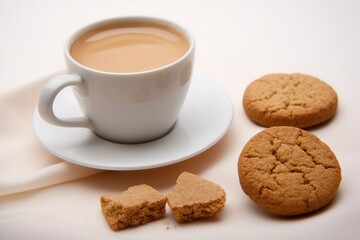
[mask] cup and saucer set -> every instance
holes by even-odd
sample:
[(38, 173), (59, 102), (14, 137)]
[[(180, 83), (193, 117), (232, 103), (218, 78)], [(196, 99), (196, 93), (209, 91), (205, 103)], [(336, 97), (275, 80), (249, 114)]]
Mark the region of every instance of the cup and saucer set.
[[(36, 136), (45, 149), (56, 156), (72, 163), (92, 168), (108, 170), (137, 170), (161, 167), (183, 161), (199, 154), (216, 144), (226, 133), (230, 127), (233, 117), (233, 104), (225, 89), (215, 81), (193, 70), (195, 41), (189, 31), (174, 23), (161, 19), (145, 17), (124, 17), (95, 23), (79, 30), (65, 44), (64, 52), (68, 70), (71, 74), (57, 76), (47, 82), (41, 91), (39, 103), (33, 114), (33, 128)], [(81, 51), (79, 59), (72, 51), (77, 40), (97, 31), (103, 35), (90, 38), (101, 42), (81, 43), (79, 49), (90, 46), (90, 52), (94, 47), (90, 45), (107, 46), (113, 42), (110, 38), (114, 31), (113, 26), (120, 28), (126, 43), (133, 41), (137, 43), (143, 39), (137, 39), (142, 33), (132, 34), (136, 31), (146, 31), (146, 44), (156, 42), (156, 46), (170, 46), (176, 38), (183, 39), (188, 45), (178, 60), (171, 60), (169, 64), (149, 71), (135, 71), (128, 73), (122, 73), (99, 70), (82, 62)], [(146, 49), (141, 49), (141, 54), (146, 54)], [(176, 44), (174, 52), (180, 48)]]
[[(225, 134), (228, 130), (231, 124), (233, 116), (233, 107), (232, 102), (225, 89), (213, 80), (203, 75), (195, 73), (192, 80), (188, 94), (177, 120), (172, 130), (166, 135), (156, 140), (150, 142), (137, 144), (125, 144), (117, 143), (105, 140), (99, 137), (89, 129), (83, 128), (72, 128), (55, 126), (43, 120), (40, 116), (37, 109), (34, 113), (33, 120), (33, 125), (34, 131), (41, 143), (49, 152), (67, 161), (83, 166), (100, 169), (117, 170), (134, 170), (154, 168), (173, 164), (190, 158), (206, 150), (218, 142)], [(70, 117), (81, 116), (82, 113), (70, 89), (64, 89), (54, 104), (54, 108), (57, 115), (64, 117)]]

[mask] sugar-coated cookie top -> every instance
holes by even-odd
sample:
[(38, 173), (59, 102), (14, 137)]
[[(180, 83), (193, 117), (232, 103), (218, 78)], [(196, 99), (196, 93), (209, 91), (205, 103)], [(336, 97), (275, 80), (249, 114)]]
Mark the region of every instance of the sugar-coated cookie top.
[(171, 206), (180, 206), (196, 204), (198, 203), (201, 204), (213, 201), (221, 198), (225, 198), (225, 193), (223, 189), (219, 185), (214, 183), (210, 181), (195, 175), (187, 172), (183, 172), (178, 178), (175, 186), (172, 191), (167, 194), (168, 201)]
[(141, 185), (132, 186), (125, 191), (120, 194), (116, 195), (105, 195), (106, 198), (120, 205), (129, 206), (141, 204), (144, 202), (151, 202), (160, 201), (165, 198), (164, 197), (160, 192), (150, 186), (149, 186), (145, 184), (141, 184)]

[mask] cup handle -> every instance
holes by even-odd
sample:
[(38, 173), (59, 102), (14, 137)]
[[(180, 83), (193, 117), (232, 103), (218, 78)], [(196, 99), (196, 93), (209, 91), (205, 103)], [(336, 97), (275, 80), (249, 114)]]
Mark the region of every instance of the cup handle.
[(68, 86), (81, 87), (84, 85), (80, 76), (76, 74), (66, 74), (64, 75), (60, 75), (53, 78), (48, 81), (45, 85), (41, 91), (39, 100), (38, 105), (38, 110), (41, 117), (46, 121), (51, 124), (64, 127), (81, 127), (93, 129), (91, 121), (88, 117), (81, 117), (65, 119), (61, 119), (56, 116), (53, 110), (54, 101), (59, 92)]

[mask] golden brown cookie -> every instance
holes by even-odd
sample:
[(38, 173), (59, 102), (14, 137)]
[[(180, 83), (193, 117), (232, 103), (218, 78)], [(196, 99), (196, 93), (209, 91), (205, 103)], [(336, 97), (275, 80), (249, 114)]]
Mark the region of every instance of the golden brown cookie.
[(105, 195), (101, 196), (100, 201), (103, 213), (108, 223), (112, 230), (117, 231), (130, 226), (134, 226), (144, 224), (163, 217), (165, 213), (166, 199), (159, 191), (145, 184), (142, 184), (131, 187), (120, 194), (112, 195)]
[(208, 180), (187, 172), (183, 172), (178, 178), (175, 187), (167, 194), (168, 204), (175, 219), (180, 223), (192, 221), (196, 219), (209, 217), (214, 215), (220, 211), (224, 206), (226, 199), (225, 191), (218, 185)]
[(313, 134), (298, 128), (281, 126), (283, 127), (274, 127), (266, 129), (252, 137), (242, 150), (238, 163), (238, 170), (241, 187), (248, 196), (263, 209), (274, 214), (289, 216), (302, 214), (312, 212), (328, 204), (335, 196), (341, 180), (341, 171), (340, 166), (336, 157), (329, 147)]
[(338, 104), (338, 98), (336, 93), (332, 87), (319, 79), (309, 75), (295, 73), (297, 74), (272, 74), (266, 75), (252, 82), (246, 89), (243, 96), (243, 106), (246, 113), (251, 120), (265, 127), (278, 126), (292, 126), (302, 128), (310, 127), (329, 120), (336, 112)]

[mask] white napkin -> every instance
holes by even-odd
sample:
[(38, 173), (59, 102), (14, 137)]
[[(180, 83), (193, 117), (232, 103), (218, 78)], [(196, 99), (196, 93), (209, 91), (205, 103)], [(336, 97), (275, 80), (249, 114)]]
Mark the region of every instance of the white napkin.
[(101, 172), (100, 170), (83, 167), (66, 162), (52, 155), (42, 148), (32, 130), (32, 116), (35, 109), (40, 91), (45, 82), (53, 76), (51, 76), (35, 81), (27, 85), (0, 95), (0, 196), (31, 190), (73, 180), (89, 176)]

